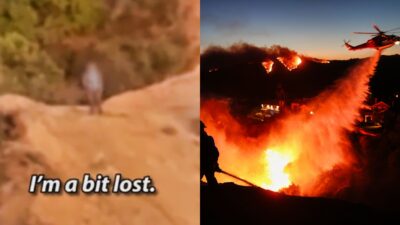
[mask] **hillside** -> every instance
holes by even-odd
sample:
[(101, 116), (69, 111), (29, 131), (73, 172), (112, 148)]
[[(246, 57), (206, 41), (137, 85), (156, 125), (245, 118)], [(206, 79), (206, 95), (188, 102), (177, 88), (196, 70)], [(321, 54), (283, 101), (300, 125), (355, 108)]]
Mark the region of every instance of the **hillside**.
[[(329, 61), (331, 63), (321, 63), (306, 59), (305, 58), (296, 70), (289, 71), (279, 63), (275, 63), (273, 71), (267, 74), (260, 63), (250, 63), (235, 64), (233, 63), (226, 65), (211, 57), (202, 55), (202, 67), (207, 68), (214, 64), (221, 65), (218, 71), (212, 73), (206, 70), (202, 70), (201, 83), (201, 87), (202, 97), (212, 97), (242, 99), (258, 103), (276, 98), (276, 90), (278, 85), (282, 85), (289, 99), (309, 98), (314, 96), (331, 85), (345, 74), (360, 59), (340, 60)], [(382, 56), (378, 64), (376, 72), (370, 82), (371, 91), (374, 97), (386, 101), (392, 98), (394, 93), (399, 91), (398, 86), (400, 79), (396, 72), (400, 59), (400, 55), (394, 55), (390, 56)]]
[[(88, 109), (84, 106), (50, 106), (21, 96), (11, 95), (0, 96), (0, 110), (3, 115), (11, 115), (16, 122), (3, 122), (2, 131), (7, 130), (5, 136), (9, 138), (3, 142), (0, 152), (0, 225), (16, 225), (25, 224), (29, 225), (58, 224), (72, 225), (87, 224), (98, 225), (118, 224), (122, 225), (133, 224), (198, 224), (199, 218), (198, 148), (199, 74), (198, 68), (189, 73), (143, 89), (124, 93), (107, 100), (103, 105), (105, 114), (100, 116), (88, 115)], [(116, 173), (122, 173), (125, 177), (134, 178), (150, 175), (158, 191), (155, 196), (135, 195), (88, 195), (79, 194), (75, 196), (62, 195), (29, 195), (27, 191), (30, 175), (34, 173), (43, 173), (50, 177), (58, 177), (64, 180), (73, 177), (81, 178), (84, 172), (99, 173), (112, 176)], [(15, 126), (6, 130), (4, 124)]]
[(129, 90), (141, 88), (165, 79), (172, 75), (181, 73), (192, 68), (198, 63), (199, 47), (200, 1), (169, 0), (171, 1), (155, 0), (150, 1), (144, 0), (45, 0), (39, 1), (31, 0), (0, 2), (0, 94), (13, 93), (29, 96), (34, 99), (50, 103), (64, 104), (69, 103), (77, 104), (85, 101), (84, 94), (79, 92), (81, 77), (86, 65), (90, 62), (94, 62), (98, 64), (105, 79), (105, 95), (109, 97)]

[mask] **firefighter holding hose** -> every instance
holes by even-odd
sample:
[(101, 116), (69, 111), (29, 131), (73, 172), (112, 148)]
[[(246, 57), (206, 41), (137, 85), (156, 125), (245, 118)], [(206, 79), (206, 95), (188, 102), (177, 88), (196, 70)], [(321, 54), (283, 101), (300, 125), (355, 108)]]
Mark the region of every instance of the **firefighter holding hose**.
[(201, 157), (200, 161), (201, 179), (204, 175), (206, 177), (208, 185), (213, 186), (217, 186), (218, 184), (214, 174), (216, 172), (221, 172), (221, 170), (218, 163), (219, 153), (217, 147), (215, 146), (214, 139), (205, 132), (205, 126), (204, 124), (201, 120), (200, 123), (201, 132), (200, 149)]

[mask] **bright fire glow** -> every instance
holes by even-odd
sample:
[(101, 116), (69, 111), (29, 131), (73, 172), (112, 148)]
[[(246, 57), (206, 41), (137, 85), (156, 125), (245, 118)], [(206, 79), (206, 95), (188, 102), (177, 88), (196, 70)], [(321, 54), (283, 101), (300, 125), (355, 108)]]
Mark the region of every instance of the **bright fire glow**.
[(267, 60), (263, 62), (262, 61), (262, 65), (265, 69), (267, 73), (273, 72), (272, 71), (272, 70), (274, 62), (271, 60)]
[(265, 151), (265, 159), (267, 164), (266, 167), (268, 178), (268, 182), (262, 184), (261, 186), (264, 188), (274, 191), (278, 191), (283, 188), (288, 187), (292, 184), (289, 174), (285, 171), (285, 169), (291, 161), (291, 157), (280, 152), (269, 149)]
[(297, 68), (302, 62), (302, 60), (299, 56), (295, 55), (294, 56), (286, 57), (277, 57), (277, 60), (281, 62), (289, 71), (293, 71), (292, 70)]
[[(299, 112), (287, 111), (283, 118), (271, 122), (267, 128), (260, 126), (256, 127), (241, 123), (231, 112), (231, 100), (210, 99), (201, 103), (201, 119), (206, 124), (208, 133), (213, 136), (220, 153), (219, 164), (225, 170), (266, 189), (307, 196), (322, 196), (328, 193), (336, 193), (348, 185), (353, 177), (345, 175), (353, 172), (352, 164), (357, 160), (353, 155), (352, 146), (348, 133), (355, 130), (354, 123), (360, 117), (359, 113), (368, 95), (369, 81), (374, 72), (381, 53), (378, 50), (374, 56), (361, 61), (352, 67), (350, 71), (333, 85), (305, 103)], [(230, 178), (217, 177), (219, 182), (228, 182)], [(345, 176), (331, 176), (339, 171)], [(272, 105), (262, 105), (268, 110)], [(253, 136), (255, 132), (259, 132), (257, 136)]]
[(297, 65), (297, 66), (301, 64), (302, 63), (302, 59), (300, 57), (296, 56), (295, 59), (295, 65)]
[(398, 45), (400, 44), (400, 41), (396, 41), (395, 44)]

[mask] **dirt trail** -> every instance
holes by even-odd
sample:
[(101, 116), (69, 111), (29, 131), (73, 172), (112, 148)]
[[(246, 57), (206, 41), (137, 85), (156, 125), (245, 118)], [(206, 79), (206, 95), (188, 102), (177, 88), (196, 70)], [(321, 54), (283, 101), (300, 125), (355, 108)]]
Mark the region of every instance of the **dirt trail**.
[[(105, 114), (101, 116), (92, 116), (87, 113), (87, 107), (67, 106), (49, 106), (17, 95), (5, 95), (0, 97), (0, 112), (5, 113), (17, 113), (19, 139), (4, 142), (0, 152), (0, 225), (7, 225), (54, 225), (76, 225), (85, 224), (89, 225), (168, 224), (199, 224), (199, 148), (198, 131), (199, 109), (199, 67), (187, 74), (179, 76), (141, 90), (129, 92), (111, 98), (104, 102), (103, 107)], [(65, 194), (32, 196), (27, 193), (30, 174), (35, 173), (43, 173), (50, 177), (58, 177), (64, 180), (71, 177), (81, 178), (85, 172), (106, 174), (112, 176), (116, 173), (122, 173), (125, 177), (134, 178), (150, 175), (158, 191), (156, 195), (78, 195), (72, 196)]]

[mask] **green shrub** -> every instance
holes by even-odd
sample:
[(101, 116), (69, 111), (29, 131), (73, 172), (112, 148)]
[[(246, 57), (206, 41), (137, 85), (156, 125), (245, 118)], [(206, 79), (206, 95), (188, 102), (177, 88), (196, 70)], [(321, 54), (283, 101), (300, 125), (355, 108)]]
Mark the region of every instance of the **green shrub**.
[(63, 72), (54, 62), (51, 57), (34, 42), (29, 40), (20, 34), (15, 32), (10, 32), (0, 38), (1, 73), (0, 86), (0, 91), (3, 92), (10, 91), (30, 95), (33, 97), (47, 100), (51, 87), (63, 81)]
[(78, 90), (81, 74), (88, 61), (97, 61), (106, 77), (106, 95), (110, 96), (129, 89), (139, 88), (161, 80), (172, 74), (178, 74), (192, 65), (197, 59), (199, 53), (198, 46), (194, 46), (189, 38), (187, 23), (187, 17), (190, 13), (179, 10), (183, 2), (187, 4), (186, 0), (68, 0), (0, 0), (0, 93), (14, 92), (30, 96), (50, 102), (68, 102), (72, 100), (59, 93), (74, 93)]

